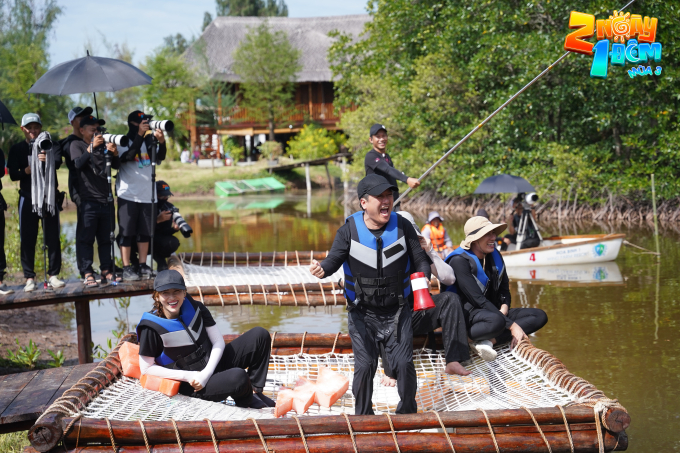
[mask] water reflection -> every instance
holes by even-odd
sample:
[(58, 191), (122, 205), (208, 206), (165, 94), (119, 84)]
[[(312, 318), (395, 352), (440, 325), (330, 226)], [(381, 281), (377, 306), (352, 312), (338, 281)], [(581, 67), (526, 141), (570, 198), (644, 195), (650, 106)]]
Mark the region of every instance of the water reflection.
[[(662, 258), (658, 265), (655, 257), (624, 248), (615, 263), (581, 268), (536, 268), (535, 279), (530, 274), (514, 276), (511, 285), (513, 306), (540, 307), (548, 313), (549, 323), (531, 339), (537, 346), (553, 353), (574, 373), (590, 381), (609, 396), (618, 398), (631, 414), (632, 425), (628, 432), (630, 443), (629, 451), (642, 452), (680, 451), (680, 443), (675, 434), (680, 428), (680, 345), (676, 338), (680, 321), (680, 283), (676, 263), (680, 262), (680, 233), (668, 231), (661, 237)], [(344, 209), (335, 196), (326, 193), (315, 195), (308, 201), (304, 193), (300, 195), (276, 195), (220, 200), (177, 200), (176, 204), (196, 233), (190, 240), (182, 239), (181, 251), (230, 252), (288, 250), (327, 250), (331, 245), (337, 229), (344, 221)], [(220, 327), (226, 333), (239, 333), (257, 325), (283, 332), (347, 332), (345, 311), (341, 308), (244, 306), (238, 307), (210, 307)], [(655, 248), (652, 230), (645, 226), (562, 222), (562, 229), (572, 234), (625, 232), (629, 241), (649, 249)], [(93, 342), (103, 344), (122, 316), (112, 304), (103, 302), (99, 308), (92, 302)], [(133, 298), (128, 314), (132, 328), (151, 304), (150, 297)], [(455, 244), (462, 237), (465, 218), (447, 219), (445, 224)], [(558, 231), (557, 224), (541, 226), (546, 235)], [(427, 212), (414, 216), (421, 226)]]

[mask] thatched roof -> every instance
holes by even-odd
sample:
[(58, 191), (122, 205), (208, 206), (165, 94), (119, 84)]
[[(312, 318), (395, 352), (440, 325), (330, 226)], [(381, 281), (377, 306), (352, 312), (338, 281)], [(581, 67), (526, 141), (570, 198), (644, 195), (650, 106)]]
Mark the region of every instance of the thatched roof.
[[(357, 37), (362, 33), (365, 23), (371, 20), (369, 15), (349, 15), (309, 18), (266, 17), (273, 31), (285, 31), (293, 45), (302, 51), (301, 58), (302, 69), (298, 75), (298, 82), (311, 82), (332, 81), (332, 75), (327, 58), (328, 50), (334, 40), (327, 35), (334, 30)], [(232, 82), (239, 81), (232, 69), (234, 51), (249, 30), (260, 25), (266, 18), (258, 17), (233, 17), (225, 16), (216, 18), (205, 30), (199, 40), (186, 52), (187, 61), (203, 71), (209, 70), (211, 78)], [(206, 69), (206, 56), (208, 64)]]

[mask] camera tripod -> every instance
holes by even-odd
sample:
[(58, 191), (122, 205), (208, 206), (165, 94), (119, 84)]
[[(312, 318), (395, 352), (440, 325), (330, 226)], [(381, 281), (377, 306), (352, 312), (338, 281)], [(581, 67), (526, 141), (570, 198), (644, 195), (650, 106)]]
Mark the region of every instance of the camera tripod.
[[(519, 224), (517, 230), (516, 246), (516, 250), (522, 249), (522, 245), (525, 240), (528, 233), (532, 226), (538, 237), (539, 243), (543, 240), (540, 234), (538, 226), (533, 218), (531, 214), (531, 209), (526, 207), (525, 205), (523, 210)], [(533, 245), (529, 247), (534, 247), (539, 245)]]

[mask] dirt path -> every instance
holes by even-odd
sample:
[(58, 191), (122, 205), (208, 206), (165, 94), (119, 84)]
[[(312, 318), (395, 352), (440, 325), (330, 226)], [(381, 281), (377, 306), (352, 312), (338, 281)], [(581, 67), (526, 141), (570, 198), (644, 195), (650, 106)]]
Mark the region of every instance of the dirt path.
[[(8, 359), (8, 349), (15, 353), (19, 350), (15, 340), (16, 338), (22, 347), (26, 347), (31, 339), (41, 351), (40, 362), (44, 364), (52, 360), (47, 350), (62, 351), (66, 360), (66, 365), (77, 364), (77, 343), (71, 327), (75, 314), (73, 304), (61, 304), (57, 306), (36, 307), (7, 310), (0, 312), (0, 358)], [(28, 369), (0, 366), (0, 375), (24, 371)]]

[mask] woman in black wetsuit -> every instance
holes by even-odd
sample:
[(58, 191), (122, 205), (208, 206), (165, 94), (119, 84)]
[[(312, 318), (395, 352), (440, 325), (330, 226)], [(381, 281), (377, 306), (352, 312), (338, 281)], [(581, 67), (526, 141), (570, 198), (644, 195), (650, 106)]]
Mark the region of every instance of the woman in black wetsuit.
[(186, 295), (186, 287), (182, 276), (177, 270), (165, 270), (158, 273), (154, 283), (154, 306), (151, 312), (144, 313), (137, 329), (141, 373), (181, 381), (179, 393), (185, 395), (212, 401), (221, 401), (231, 396), (237, 406), (254, 408), (273, 407), (275, 403), (261, 393), (266, 381), (271, 346), (269, 333), (261, 327), (251, 329), (227, 345), (208, 309), (201, 303)]
[(546, 324), (548, 319), (545, 311), (534, 308), (510, 308), (511, 300), (509, 281), (502, 256), (496, 249), (496, 237), (505, 230), (507, 224), (492, 224), (486, 217), (476, 216), (467, 221), (464, 228), (466, 236), (459, 247), (445, 259), (453, 269), (457, 281), (446, 290), (455, 292), (460, 296), (469, 336), (473, 342), (472, 346), (484, 360), (491, 361), (497, 357), (492, 344), (511, 341), (511, 348), (522, 340), (527, 339), (527, 335), (536, 332)]

